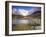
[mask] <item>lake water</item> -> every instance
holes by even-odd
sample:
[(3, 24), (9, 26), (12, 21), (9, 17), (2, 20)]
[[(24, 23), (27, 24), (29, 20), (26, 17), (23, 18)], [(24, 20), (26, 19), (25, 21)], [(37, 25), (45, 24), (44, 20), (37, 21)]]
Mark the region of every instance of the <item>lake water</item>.
[(35, 23), (40, 24), (40, 19), (15, 19), (14, 21), (13, 19), (13, 24), (30, 24), (28, 23), (33, 24)]
[(27, 19), (17, 19), (13, 21), (13, 23), (18, 24), (27, 24), (31, 22), (31, 20)]

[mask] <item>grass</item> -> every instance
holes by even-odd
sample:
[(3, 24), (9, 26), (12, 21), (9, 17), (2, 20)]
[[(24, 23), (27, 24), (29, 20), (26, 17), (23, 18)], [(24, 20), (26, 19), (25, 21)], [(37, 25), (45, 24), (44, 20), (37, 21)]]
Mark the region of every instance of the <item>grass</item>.
[[(13, 26), (13, 31), (18, 31), (29, 30), (33, 30), (32, 27), (33, 24), (26, 24), (28, 25), (24, 24), (20, 24), (20, 25)], [(34, 26), (35, 26), (35, 25), (34, 24)]]

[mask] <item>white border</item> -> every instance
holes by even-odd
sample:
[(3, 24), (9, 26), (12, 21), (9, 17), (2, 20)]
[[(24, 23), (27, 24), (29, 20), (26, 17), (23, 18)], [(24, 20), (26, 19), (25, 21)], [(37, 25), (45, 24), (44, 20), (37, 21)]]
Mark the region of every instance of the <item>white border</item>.
[[(40, 33), (44, 31), (43, 28), (44, 30), (44, 19), (43, 21), (44, 17), (43, 18), (44, 15), (44, 10), (42, 9), (44, 9), (43, 5), (39, 4), (29, 4), (17, 3), (9, 3), (9, 34), (21, 34), (32, 33)], [(32, 6), (37, 7), (41, 7), (41, 13), (42, 11), (41, 16), (41, 30), (33, 30), (21, 31), (12, 31), (12, 6)]]

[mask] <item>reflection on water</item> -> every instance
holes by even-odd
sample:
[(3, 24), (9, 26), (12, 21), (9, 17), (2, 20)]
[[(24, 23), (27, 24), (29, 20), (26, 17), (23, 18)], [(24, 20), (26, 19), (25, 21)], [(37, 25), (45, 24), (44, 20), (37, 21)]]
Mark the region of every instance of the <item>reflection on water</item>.
[[(31, 22), (31, 20), (25, 19), (16, 19), (15, 22), (16, 20), (16, 24), (26, 24), (30, 23)], [(29, 22), (29, 21), (30, 21), (30, 22)]]
[(39, 24), (40, 24), (41, 20), (39, 19), (33, 19), (35, 18), (31, 19), (32, 18), (28, 19), (15, 19), (13, 20), (13, 24), (36, 24), (34, 23)]
[(27, 24), (32, 23), (36, 23), (40, 24), (40, 19), (18, 19), (14, 20), (15, 24)]

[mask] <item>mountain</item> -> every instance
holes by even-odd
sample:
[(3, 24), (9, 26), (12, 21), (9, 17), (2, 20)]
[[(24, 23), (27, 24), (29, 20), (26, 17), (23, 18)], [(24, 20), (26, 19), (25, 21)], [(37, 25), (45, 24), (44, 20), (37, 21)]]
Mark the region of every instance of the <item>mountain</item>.
[(36, 18), (41, 18), (41, 11), (37, 11), (33, 13), (32, 12), (31, 17)]

